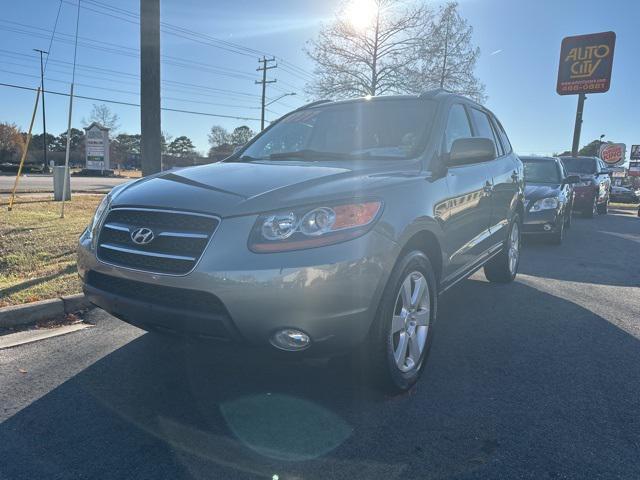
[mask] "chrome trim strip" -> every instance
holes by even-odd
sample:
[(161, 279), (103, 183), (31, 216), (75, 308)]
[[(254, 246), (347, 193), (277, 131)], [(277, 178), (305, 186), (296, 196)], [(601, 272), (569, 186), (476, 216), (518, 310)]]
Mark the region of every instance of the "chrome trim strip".
[(195, 233), (189, 233), (165, 231), (158, 234), (157, 237), (169, 237), (184, 238), (203, 239), (207, 239), (209, 236), (205, 234)]
[[(113, 210), (148, 211), (152, 211), (190, 215), (211, 218), (217, 220), (216, 226), (213, 230), (206, 245), (190, 270), (184, 273), (173, 273), (159, 272), (152, 270), (146, 270), (134, 268), (103, 261), (98, 257), (97, 248), (95, 248), (94, 253), (96, 259), (99, 263), (120, 269), (147, 274), (161, 275), (171, 277), (181, 277), (189, 275), (196, 269), (198, 265), (212, 241), (214, 236), (222, 221), (221, 217), (214, 215), (203, 214), (187, 211), (163, 209), (146, 208), (138, 207), (116, 207), (106, 209), (103, 218), (106, 219), (109, 213)], [(101, 227), (97, 232), (96, 240), (99, 237), (101, 231)]]
[(197, 259), (195, 257), (191, 257), (185, 256), (175, 255), (144, 251), (132, 249), (121, 247), (111, 244), (106, 243), (100, 243), (99, 247), (107, 249), (121, 252), (125, 253), (151, 257), (157, 258), (161, 258), (177, 260), (186, 261), (194, 261)]
[(139, 211), (147, 211), (156, 212), (171, 213), (196, 216), (211, 218), (220, 221), (220, 217), (215, 215), (205, 214), (194, 212), (177, 210), (165, 209), (150, 208), (140, 207), (116, 207), (109, 209), (109, 213), (113, 210)]
[(103, 225), (103, 228), (107, 228), (111, 230), (113, 230), (125, 232), (129, 233), (130, 229), (127, 227), (120, 225), (112, 223), (108, 223)]

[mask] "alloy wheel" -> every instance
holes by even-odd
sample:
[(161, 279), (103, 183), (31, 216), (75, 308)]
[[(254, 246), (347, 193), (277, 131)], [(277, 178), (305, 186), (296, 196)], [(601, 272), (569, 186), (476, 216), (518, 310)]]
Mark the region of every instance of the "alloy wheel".
[(407, 275), (401, 285), (397, 295), (391, 325), (391, 343), (393, 347), (393, 354), (396, 365), (401, 372), (406, 373), (419, 367), (422, 356), (426, 343), (430, 320), (430, 296), (429, 287), (426, 279), (422, 273), (415, 271)]

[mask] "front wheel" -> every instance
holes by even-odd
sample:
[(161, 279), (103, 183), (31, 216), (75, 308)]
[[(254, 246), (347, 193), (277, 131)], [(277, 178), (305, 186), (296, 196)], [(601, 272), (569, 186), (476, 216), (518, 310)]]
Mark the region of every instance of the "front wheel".
[(566, 220), (563, 218), (558, 227), (556, 232), (552, 233), (550, 237), (550, 239), (551, 243), (555, 245), (561, 245), (564, 239), (564, 229), (566, 224)]
[(597, 195), (595, 195), (591, 207), (591, 209), (584, 212), (584, 216), (587, 218), (593, 218), (597, 215), (598, 209), (597, 199)]
[(490, 282), (499, 283), (508, 283), (514, 280), (519, 266), (521, 241), (520, 230), (520, 218), (518, 214), (515, 214), (511, 222), (509, 229), (509, 233), (503, 249), (499, 254), (491, 259), (484, 267), (484, 272), (486, 277)]
[(386, 286), (370, 336), (363, 365), (371, 369), (375, 381), (385, 390), (398, 393), (410, 389), (420, 376), (430, 350), (433, 336), (433, 323), (436, 317), (437, 301), (437, 288), (435, 276), (431, 263), (422, 251), (411, 251), (398, 262)]
[(598, 213), (604, 215), (608, 214), (608, 207), (609, 199), (607, 199), (604, 204), (598, 206)]

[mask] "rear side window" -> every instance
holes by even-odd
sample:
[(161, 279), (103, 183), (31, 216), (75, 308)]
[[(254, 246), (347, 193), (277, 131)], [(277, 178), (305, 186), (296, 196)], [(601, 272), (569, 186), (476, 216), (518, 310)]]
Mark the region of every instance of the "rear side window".
[(495, 123), (497, 127), (497, 131), (503, 146), (505, 153), (508, 154), (512, 152), (512, 147), (504, 129), (500, 122), (495, 118), (494, 119)]
[(444, 149), (446, 153), (449, 153), (452, 145), (454, 141), (460, 138), (467, 138), (472, 137), (472, 134), (468, 118), (464, 107), (460, 104), (454, 104), (451, 108), (448, 119), (444, 139)]
[(471, 109), (473, 119), (477, 130), (475, 135), (478, 137), (486, 138), (494, 140), (496, 147), (496, 151), (499, 155), (499, 142), (495, 136), (493, 129), (491, 125), (490, 120), (486, 113), (483, 112), (474, 108)]

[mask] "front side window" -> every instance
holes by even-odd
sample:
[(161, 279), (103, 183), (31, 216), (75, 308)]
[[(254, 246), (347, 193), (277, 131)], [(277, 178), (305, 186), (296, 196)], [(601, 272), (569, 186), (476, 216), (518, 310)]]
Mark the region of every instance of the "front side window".
[(325, 158), (346, 159), (350, 157), (365, 158), (400, 159), (417, 157), (424, 148), (424, 140), (435, 115), (436, 103), (430, 100), (411, 100), (400, 99), (325, 105), (297, 111), (287, 116), (261, 136), (243, 152), (243, 158), (263, 160), (295, 158)]
[(467, 138), (472, 137), (471, 129), (467, 115), (464, 108), (461, 104), (454, 104), (450, 110), (444, 137), (444, 147), (445, 153), (449, 153), (452, 145), (454, 141), (460, 138)]

